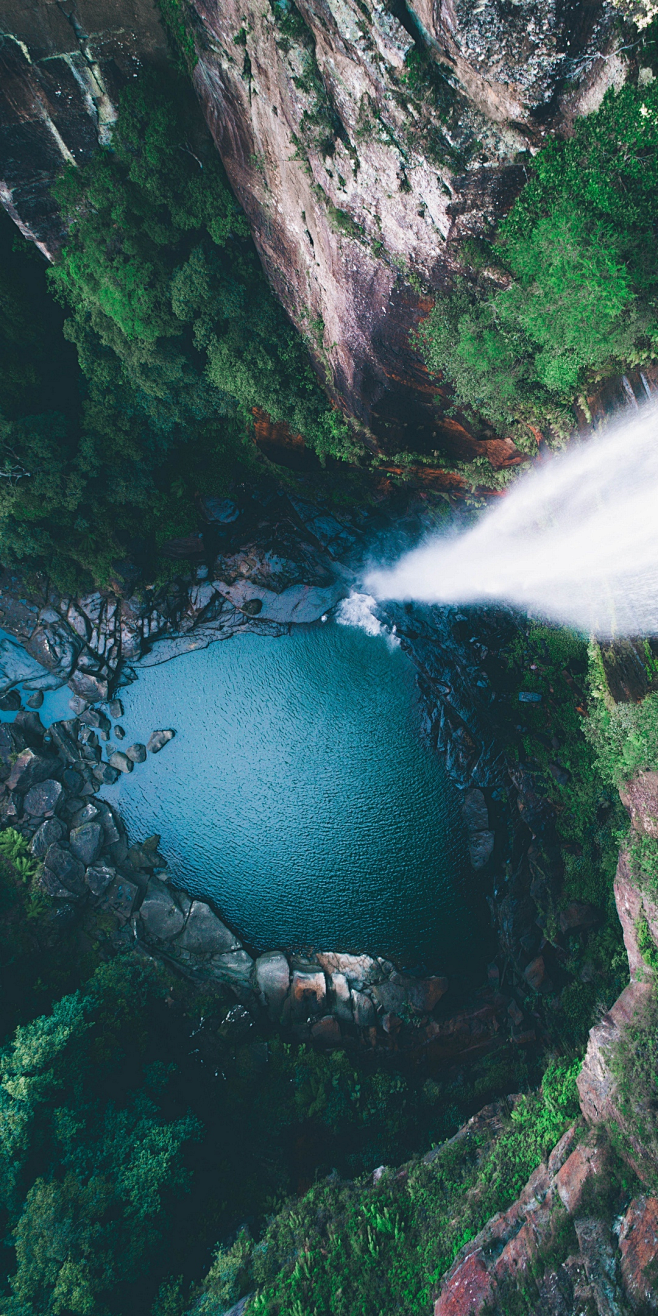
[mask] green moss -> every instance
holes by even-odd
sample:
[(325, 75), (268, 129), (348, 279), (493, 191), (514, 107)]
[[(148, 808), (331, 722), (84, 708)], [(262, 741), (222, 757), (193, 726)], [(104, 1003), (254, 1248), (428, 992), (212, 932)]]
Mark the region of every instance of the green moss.
[(648, 923), (645, 915), (641, 912), (636, 925), (636, 931), (638, 946), (644, 960), (648, 967), (658, 974), (658, 949), (649, 929)]
[(198, 57), (191, 25), (191, 17), (185, 0), (156, 0), (165, 28), (170, 38), (178, 65), (188, 72), (192, 73), (198, 61)]

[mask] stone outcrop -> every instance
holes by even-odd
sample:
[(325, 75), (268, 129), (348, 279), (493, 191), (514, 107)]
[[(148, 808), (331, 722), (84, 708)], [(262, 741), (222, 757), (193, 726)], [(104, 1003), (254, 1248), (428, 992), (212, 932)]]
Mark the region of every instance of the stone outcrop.
[(412, 427), (415, 450), (446, 449), (454, 458), (483, 454), (482, 441), (461, 418), (437, 414), (432, 403), (437, 395), (408, 336), (432, 305), (432, 298), (463, 265), (458, 250), (463, 239), (480, 234), (508, 208), (525, 179), (518, 153), (537, 150), (546, 131), (596, 106), (609, 85), (624, 82), (627, 56), (611, 52), (616, 11), (608, 1), (576, 7), (525, 0), (517, 4), (431, 3), (427, 0), (385, 4), (377, 0), (271, 0), (191, 0), (198, 59), (193, 79), (233, 187), (245, 210), (270, 283), (301, 333), (336, 399), (389, 451), (399, 450)]

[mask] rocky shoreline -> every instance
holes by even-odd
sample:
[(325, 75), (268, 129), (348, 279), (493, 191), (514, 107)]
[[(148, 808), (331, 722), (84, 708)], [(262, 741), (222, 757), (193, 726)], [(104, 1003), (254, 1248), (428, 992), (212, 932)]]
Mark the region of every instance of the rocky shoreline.
[[(463, 991), (439, 974), (419, 980), (399, 973), (394, 965), (362, 955), (269, 953), (270, 959), (250, 954), (205, 904), (203, 916), (218, 935), (217, 947), (195, 950), (190, 897), (163, 881), (167, 869), (154, 840), (131, 846), (117, 812), (96, 798), (100, 789), (147, 754), (143, 745), (113, 751), (108, 763), (100, 761), (111, 724), (104, 708), (136, 674), (132, 664), (152, 665), (244, 632), (283, 636), (293, 624), (317, 620), (353, 587), (362, 563), (396, 531), (396, 546), (419, 535), (429, 507), (422, 499), (409, 504), (394, 525), (388, 508), (335, 513), (272, 484), (238, 490), (232, 499), (203, 498), (199, 532), (167, 547), (181, 574), (167, 588), (137, 587), (135, 573), (125, 567), (115, 588), (77, 599), (62, 598), (44, 582), (40, 591), (8, 572), (0, 580), (0, 623), (21, 645), (0, 641), (0, 695), (11, 700), (20, 682), (34, 707), (42, 689), (69, 683), (77, 716), (54, 726), (45, 737), (36, 713), (19, 712), (11, 732), (4, 726), (6, 780), (0, 813), (3, 824), (35, 831), (23, 809), (24, 794), (10, 782), (11, 755), (28, 751), (49, 758), (46, 779), (62, 786), (62, 797), (53, 813), (52, 828), (72, 824), (54, 843), (73, 860), (74, 893), (65, 885), (66, 860), (59, 856), (50, 893), (60, 904), (58, 918), (70, 917), (82, 896), (118, 921), (118, 938), (137, 937), (194, 977), (229, 984), (245, 1006), (258, 1003), (299, 1035), (336, 1045), (347, 1032), (372, 1045), (427, 1047), (446, 1062), (511, 1044), (527, 1045), (544, 1038), (543, 997), (560, 983), (561, 948), (546, 928), (561, 886), (563, 867), (553, 811), (537, 773), (509, 752), (500, 717), (510, 699), (501, 655), (519, 623), (504, 611), (388, 605), (378, 613), (416, 664), (428, 738), (461, 791), (475, 891), (488, 901), (499, 947), (491, 963), (483, 963), (480, 989)], [(105, 827), (102, 845), (86, 866), (108, 870), (89, 881), (80, 870), (71, 833), (83, 829), (79, 844)], [(568, 931), (589, 929), (593, 912), (585, 906), (569, 910)], [(270, 997), (274, 981), (288, 984), (278, 1005)], [(84, 785), (65, 787), (72, 771)]]

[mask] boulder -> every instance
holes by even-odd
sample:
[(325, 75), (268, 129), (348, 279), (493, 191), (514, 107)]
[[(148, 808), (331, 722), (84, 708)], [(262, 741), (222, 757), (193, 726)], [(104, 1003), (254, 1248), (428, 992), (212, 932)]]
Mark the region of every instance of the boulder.
[(60, 880), (51, 870), (44, 868), (40, 876), (39, 881), (42, 888), (51, 899), (58, 900), (73, 901), (80, 900), (85, 893), (85, 889), (82, 884), (74, 890), (64, 885)]
[(100, 904), (101, 909), (114, 915), (120, 923), (125, 923), (130, 918), (138, 893), (138, 887), (126, 878), (118, 876), (107, 888)]
[(372, 994), (376, 1002), (385, 1013), (393, 1013), (400, 1014), (408, 1004), (406, 991), (402, 985), (390, 982), (384, 982), (372, 986)]
[(540, 991), (545, 979), (545, 964), (543, 956), (539, 955), (528, 964), (524, 971), (523, 975), (529, 987), (535, 991)]
[(487, 806), (484, 794), (481, 790), (474, 788), (464, 791), (462, 806), (462, 814), (467, 830), (473, 832), (489, 830), (489, 819)]
[(102, 771), (100, 775), (101, 782), (104, 784), (109, 785), (115, 784), (120, 775), (120, 770), (109, 764), (102, 765)]
[(336, 1017), (346, 1023), (350, 1023), (353, 1021), (349, 982), (345, 974), (334, 971), (330, 976), (330, 982), (334, 1000), (333, 1011)]
[(116, 870), (113, 866), (99, 865), (94, 865), (87, 868), (85, 879), (88, 886), (92, 894), (97, 897), (101, 897), (116, 877)]
[(73, 830), (70, 835), (70, 846), (73, 853), (86, 867), (93, 864), (99, 856), (104, 843), (104, 832), (99, 822), (87, 822)]
[(72, 674), (69, 683), (71, 687), (78, 695), (89, 703), (104, 702), (108, 699), (109, 685), (106, 677), (95, 673), (78, 670)]
[(209, 968), (213, 979), (235, 987), (250, 988), (251, 984), (254, 961), (243, 949), (213, 956), (209, 963)]
[(152, 877), (149, 881), (144, 899), (140, 908), (139, 914), (146, 940), (165, 941), (171, 940), (182, 931), (185, 921), (185, 917), (169, 887), (157, 879)]
[(113, 729), (113, 734), (117, 740), (123, 740), (125, 737), (125, 730), (122, 726), (117, 724)]
[(152, 732), (147, 743), (147, 750), (153, 754), (158, 753), (168, 743), (173, 739), (176, 733), (174, 729), (163, 729)]
[(53, 769), (54, 763), (53, 759), (31, 748), (26, 748), (19, 753), (11, 768), (7, 782), (8, 788), (24, 793), (49, 778)]
[(332, 1014), (327, 1014), (317, 1021), (311, 1026), (311, 1039), (316, 1045), (320, 1045), (326, 1047), (336, 1047), (341, 1045), (342, 1038), (340, 1026), (336, 1018)]
[(31, 709), (38, 709), (42, 707), (44, 700), (44, 696), (43, 691), (39, 690), (30, 695), (26, 702), (27, 706)]
[(580, 928), (589, 928), (598, 922), (601, 916), (600, 911), (592, 904), (575, 900), (569, 903), (560, 913), (558, 917), (560, 928), (563, 933)]
[(619, 1236), (619, 1249), (621, 1253), (621, 1272), (624, 1289), (634, 1311), (639, 1311), (645, 1308), (658, 1312), (658, 1291), (655, 1278), (658, 1273), (658, 1197), (643, 1195), (632, 1200), (622, 1220)]
[(35, 833), (31, 843), (31, 852), (35, 858), (44, 858), (50, 846), (60, 841), (66, 837), (66, 829), (60, 819), (52, 817), (44, 821)]
[(82, 787), (83, 783), (83, 777), (74, 769), (68, 766), (62, 774), (62, 781), (68, 791), (73, 795), (77, 795)]
[(367, 984), (379, 981), (385, 976), (379, 962), (366, 954), (355, 955), (332, 952), (319, 952), (316, 957), (319, 964), (327, 974), (338, 973), (342, 974), (352, 983), (357, 982)]
[(141, 743), (137, 742), (127, 748), (126, 753), (128, 757), (136, 764), (140, 764), (146, 761), (147, 753), (146, 746)]
[(109, 713), (113, 719), (120, 719), (124, 714), (124, 708), (120, 698), (114, 698), (109, 704)]
[(108, 763), (110, 767), (123, 773), (127, 773), (132, 772), (134, 765), (133, 761), (122, 751), (116, 750), (108, 757)]
[(318, 972), (295, 970), (292, 977), (291, 992), (292, 1013), (296, 1020), (307, 1019), (311, 1014), (319, 1015), (324, 1008), (327, 994), (326, 980), (323, 972)]
[(374, 1004), (371, 997), (362, 992), (351, 990), (351, 1000), (354, 1023), (358, 1028), (366, 1028), (371, 1027), (376, 1024), (376, 1012)]
[(86, 823), (94, 821), (100, 821), (100, 811), (95, 803), (87, 802), (71, 817), (71, 824), (72, 828), (77, 828), (81, 827)]
[(224, 925), (205, 902), (194, 900), (191, 906), (186, 925), (177, 942), (178, 947), (193, 954), (204, 954), (215, 955), (241, 949), (241, 944), (237, 937)]
[(42, 746), (45, 730), (38, 713), (27, 709), (21, 709), (16, 715), (13, 725), (15, 730), (23, 734), (28, 745), (37, 750)]
[(476, 870), (483, 868), (490, 858), (493, 852), (495, 840), (495, 834), (491, 831), (473, 831), (468, 833), (468, 849), (471, 866)]
[(70, 894), (79, 895), (84, 894), (84, 866), (72, 853), (59, 842), (55, 842), (49, 846), (44, 859), (44, 865), (47, 872), (66, 888)]
[(282, 1007), (290, 986), (290, 968), (286, 957), (279, 951), (270, 951), (257, 958), (255, 965), (255, 975), (256, 989), (262, 1004), (266, 1008), (271, 1019), (275, 1022), (280, 1021)]
[(31, 788), (27, 793), (24, 800), (25, 812), (33, 817), (51, 817), (55, 812), (63, 793), (63, 788), (61, 783), (53, 779), (48, 779), (38, 785)]
[(405, 979), (404, 984), (410, 1004), (415, 1011), (420, 1014), (429, 1014), (448, 989), (448, 979), (444, 976), (434, 976), (423, 979)]

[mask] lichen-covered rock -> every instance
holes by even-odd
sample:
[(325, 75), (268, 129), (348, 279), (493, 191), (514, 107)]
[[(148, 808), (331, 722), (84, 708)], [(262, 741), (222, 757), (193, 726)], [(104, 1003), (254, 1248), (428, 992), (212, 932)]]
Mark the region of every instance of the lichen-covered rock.
[(85, 880), (92, 895), (96, 897), (101, 897), (116, 878), (116, 869), (112, 866), (101, 864), (96, 864), (87, 868), (85, 875)]
[(16, 790), (21, 793), (26, 793), (34, 786), (39, 784), (49, 778), (53, 769), (53, 759), (29, 747), (20, 752), (12, 765), (7, 781), (8, 790)]
[(71, 831), (69, 841), (72, 853), (78, 858), (85, 867), (93, 865), (99, 856), (104, 844), (104, 831), (98, 822), (89, 821)]
[(35, 833), (30, 846), (31, 851), (35, 858), (44, 858), (50, 846), (60, 841), (66, 837), (66, 828), (61, 820), (53, 817), (44, 821)]

